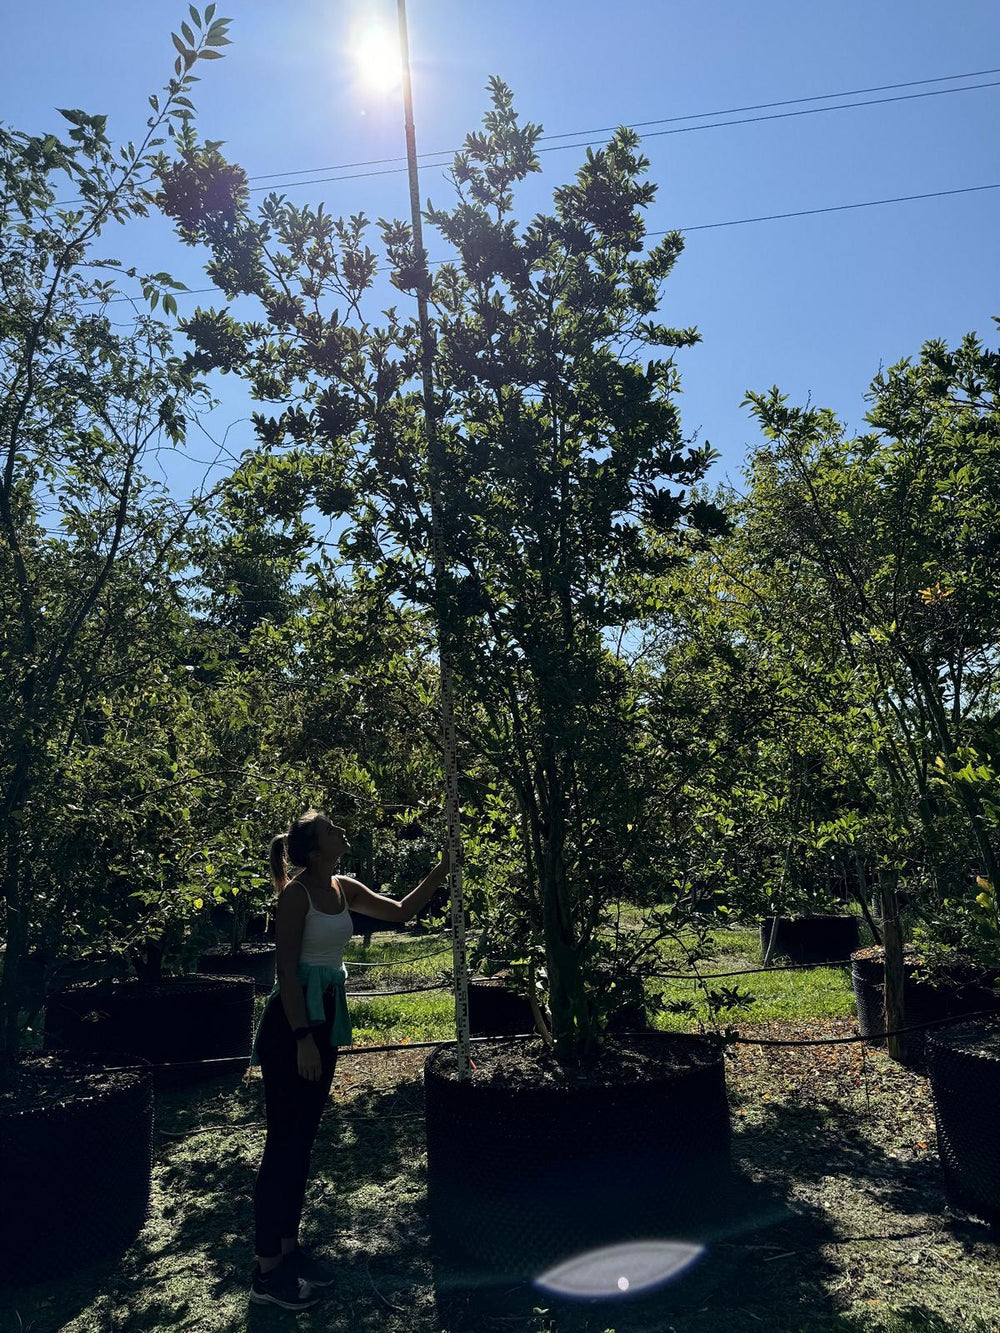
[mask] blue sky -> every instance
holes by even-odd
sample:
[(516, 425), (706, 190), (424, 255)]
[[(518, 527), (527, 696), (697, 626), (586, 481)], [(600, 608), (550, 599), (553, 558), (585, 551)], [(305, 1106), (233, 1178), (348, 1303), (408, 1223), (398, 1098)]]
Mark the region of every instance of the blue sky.
[[(827, 0), (620, 1), (614, 6), (582, 0), (409, 0), (419, 150), (452, 149), (482, 116), (486, 78), (495, 72), (512, 85), (522, 115), (556, 134), (1000, 68), (1000, 5), (994, 0)], [(879, 365), (916, 352), (927, 337), (955, 339), (970, 328), (996, 342), (990, 315), (1000, 314), (1000, 189), (903, 204), (692, 232), (663, 302), (666, 320), (699, 326), (704, 342), (682, 356), (684, 422), (723, 455), (714, 475), (735, 477), (755, 431), (740, 403), (745, 390), (778, 384), (793, 397), (832, 405), (855, 427), (861, 420), (865, 387)], [(1000, 182), (1000, 86), (649, 138), (644, 145), (659, 192), (648, 221), (653, 230)], [(374, 91), (359, 79), (350, 48), (359, 23), (395, 19), (395, 0), (220, 1), (217, 12), (232, 18), (226, 60), (204, 65), (195, 97), (200, 128), (254, 175), (390, 158), (404, 152), (398, 94)], [(169, 35), (187, 15), (186, 3), (40, 0), (4, 15), (9, 57), (0, 98), (0, 120), (36, 132), (60, 127), (57, 105), (106, 113), (115, 138), (139, 137), (147, 114), (146, 97), (169, 78), (173, 56)], [(286, 189), (294, 200), (324, 200), (333, 213), (405, 216), (406, 176), (389, 174)], [(159, 219), (106, 238), (105, 252), (204, 287), (198, 255), (180, 245)], [(572, 177), (583, 148), (544, 154), (544, 170), (524, 192), (523, 217), (544, 207), (553, 187)], [(239, 386), (225, 381), (212, 429), (219, 432), (248, 411)], [(998, 73), (866, 96), (885, 97), (1000, 80)], [(440, 170), (423, 169), (422, 194), (443, 201), (448, 195)], [(229, 445), (250, 443), (246, 427), (235, 425)], [(194, 474), (177, 462), (174, 481)]]

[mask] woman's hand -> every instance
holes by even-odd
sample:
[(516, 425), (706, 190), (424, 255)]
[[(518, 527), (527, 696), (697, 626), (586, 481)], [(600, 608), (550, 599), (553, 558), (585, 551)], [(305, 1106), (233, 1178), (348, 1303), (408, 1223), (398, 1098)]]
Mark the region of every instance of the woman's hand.
[(320, 1054), (314, 1038), (311, 1034), (297, 1040), (297, 1067), (299, 1075), (308, 1081), (319, 1081), (322, 1071), (322, 1064)]

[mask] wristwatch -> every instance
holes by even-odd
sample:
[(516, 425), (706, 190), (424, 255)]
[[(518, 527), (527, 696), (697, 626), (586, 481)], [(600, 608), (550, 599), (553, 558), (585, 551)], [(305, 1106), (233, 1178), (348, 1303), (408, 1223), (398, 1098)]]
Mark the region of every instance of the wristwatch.
[(312, 1031), (310, 1027), (306, 1026), (302, 1026), (293, 1030), (293, 1035), (296, 1040), (300, 1040), (308, 1036), (312, 1036)]

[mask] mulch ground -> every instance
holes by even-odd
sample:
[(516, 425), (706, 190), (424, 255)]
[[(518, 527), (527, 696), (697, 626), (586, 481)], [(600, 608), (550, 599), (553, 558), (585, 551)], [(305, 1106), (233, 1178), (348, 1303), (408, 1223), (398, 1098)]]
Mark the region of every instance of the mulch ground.
[[(510, 1293), (506, 1307), (451, 1302), (429, 1256), (426, 1233), (421, 1071), (426, 1051), (344, 1056), (316, 1150), (308, 1232), (341, 1266), (344, 1280), (315, 1310), (297, 1317), (296, 1329), (359, 1333), (430, 1333), (461, 1327), (481, 1333), (735, 1333), (763, 1327), (778, 1333), (939, 1333), (1000, 1331), (1000, 1254), (996, 1236), (974, 1220), (951, 1216), (945, 1207), (927, 1079), (860, 1045), (785, 1048), (734, 1047), (726, 1059), (741, 1202), (695, 1264), (655, 1297), (558, 1309), (540, 1293)], [(157, 1098), (158, 1145), (152, 1216), (135, 1245), (120, 1259), (40, 1286), (0, 1292), (0, 1333), (211, 1333), (289, 1329), (292, 1316), (246, 1304), (250, 1191), (263, 1137), (260, 1083), (253, 1077), (247, 1084), (172, 1091)], [(753, 1031), (762, 1037), (797, 1039), (851, 1035), (853, 1019), (774, 1024)]]

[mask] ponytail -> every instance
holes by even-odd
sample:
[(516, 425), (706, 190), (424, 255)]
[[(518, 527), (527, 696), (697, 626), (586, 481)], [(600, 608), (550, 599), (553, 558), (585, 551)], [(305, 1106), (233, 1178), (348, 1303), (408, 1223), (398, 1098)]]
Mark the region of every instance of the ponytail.
[(315, 841), (315, 820), (325, 818), (322, 811), (309, 809), (292, 823), (287, 834), (279, 834), (272, 839), (269, 850), (270, 871), (276, 891), (280, 894), (288, 882), (289, 868), (306, 866)]
[(286, 851), (287, 841), (286, 835), (280, 834), (272, 839), (269, 849), (269, 860), (271, 876), (276, 892), (280, 893), (285, 887), (288, 877), (287, 872), (288, 868)]

